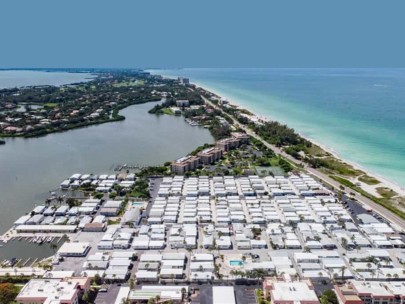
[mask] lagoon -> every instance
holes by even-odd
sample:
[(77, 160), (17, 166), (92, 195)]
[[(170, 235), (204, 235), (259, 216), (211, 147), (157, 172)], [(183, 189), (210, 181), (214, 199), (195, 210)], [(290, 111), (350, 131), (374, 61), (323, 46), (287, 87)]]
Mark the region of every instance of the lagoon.
[(122, 164), (160, 165), (166, 162), (185, 155), (204, 143), (212, 143), (213, 139), (208, 130), (200, 127), (193, 127), (186, 123), (183, 118), (168, 115), (158, 116), (146, 113), (155, 103), (148, 103), (129, 107), (119, 112), (127, 118), (122, 121), (102, 124), (60, 133), (54, 133), (38, 138), (6, 138), (6, 144), (0, 147), (0, 162), (1, 166), (0, 175), (0, 232), (5, 232), (13, 223), (16, 219), (32, 209), (34, 205), (42, 203), (49, 195), (49, 191), (56, 189), (63, 180), (75, 173), (91, 173), (98, 174), (112, 172), (115, 166)]

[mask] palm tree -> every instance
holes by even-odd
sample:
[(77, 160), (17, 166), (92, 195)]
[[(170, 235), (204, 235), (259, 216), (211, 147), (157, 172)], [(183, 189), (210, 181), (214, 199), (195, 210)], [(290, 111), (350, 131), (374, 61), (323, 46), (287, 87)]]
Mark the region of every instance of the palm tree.
[(342, 282), (344, 280), (344, 276), (346, 268), (346, 266), (342, 266), (340, 270), (341, 270), (341, 276)]
[(50, 246), (51, 250), (52, 248), (55, 253), (56, 251), (56, 250), (58, 247), (55, 243), (51, 243)]
[(346, 238), (344, 237), (342, 238), (341, 239), (341, 243), (343, 248), (346, 249), (347, 249), (347, 246), (348, 242)]
[(60, 205), (63, 203), (64, 199), (62, 196), (58, 196), (57, 199), (57, 201), (59, 204)]

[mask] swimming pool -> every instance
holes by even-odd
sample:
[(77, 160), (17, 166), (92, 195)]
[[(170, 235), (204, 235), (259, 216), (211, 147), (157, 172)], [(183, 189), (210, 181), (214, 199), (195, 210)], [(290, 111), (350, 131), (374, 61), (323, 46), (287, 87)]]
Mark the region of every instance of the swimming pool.
[(230, 266), (243, 266), (244, 264), (242, 260), (230, 260), (229, 262)]
[(144, 206), (145, 203), (143, 202), (132, 202), (132, 206), (135, 207), (139, 207), (137, 206), (141, 207)]

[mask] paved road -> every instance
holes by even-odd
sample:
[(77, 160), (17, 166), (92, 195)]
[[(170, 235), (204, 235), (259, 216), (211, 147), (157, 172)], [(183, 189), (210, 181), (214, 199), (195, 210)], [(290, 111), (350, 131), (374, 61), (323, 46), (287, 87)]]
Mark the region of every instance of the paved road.
[[(219, 107), (203, 96), (201, 96), (206, 103), (219, 110), (223, 113), (223, 115), (227, 116), (233, 120), (235, 126), (245, 131), (249, 135), (255, 138), (263, 143), (267, 147), (272, 150), (277, 154), (281, 156), (296, 165), (300, 165), (302, 163), (297, 160), (279, 148), (267, 142), (246, 126), (240, 123), (232, 116), (224, 112), (221, 107)], [(382, 206), (365, 197), (356, 191), (351, 189), (350, 191), (354, 193), (357, 200), (361, 203), (373, 209), (373, 211), (379, 214), (385, 218), (390, 222), (393, 223), (405, 231), (405, 221)], [(309, 173), (319, 180), (334, 187), (335, 189), (339, 189), (340, 186), (346, 187), (338, 182), (332, 179), (328, 176), (317, 170), (313, 168), (306, 166), (305, 168), (307, 171)]]

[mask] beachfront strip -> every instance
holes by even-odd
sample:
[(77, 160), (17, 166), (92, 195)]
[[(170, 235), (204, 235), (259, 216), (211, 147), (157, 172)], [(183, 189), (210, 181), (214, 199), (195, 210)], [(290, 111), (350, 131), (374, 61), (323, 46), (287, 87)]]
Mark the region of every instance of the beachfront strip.
[[(404, 303), (405, 289), (405, 277), (403, 264), (405, 260), (404, 239), (388, 222), (379, 219), (359, 205), (340, 202), (335, 194), (307, 174), (287, 176), (245, 176), (189, 177), (179, 176), (149, 179), (150, 202), (128, 202), (121, 220), (117, 221), (117, 209), (110, 213), (109, 208), (122, 208), (122, 201), (117, 200), (86, 198), (80, 206), (62, 208), (67, 220), (54, 224), (42, 223), (49, 215), (45, 206), (37, 206), (25, 221), (20, 219), (9, 233), (14, 236), (34, 238), (63, 235), (46, 227), (60, 227), (70, 240), (61, 246), (52, 260), (52, 269), (0, 267), (1, 274), (36, 276), (22, 290), (17, 298), (20, 303), (76, 303), (74, 297), (84, 284), (68, 283), (72, 302), (59, 300), (61, 295), (49, 293), (46, 299), (32, 300), (42, 288), (34, 286), (58, 286), (70, 278), (75, 282), (76, 278), (88, 278), (109, 285), (102, 285), (95, 303), (103, 303), (101, 299), (109, 299), (106, 303), (120, 303), (123, 297), (131, 303), (141, 303), (157, 296), (162, 300), (209, 303), (201, 300), (205, 293), (197, 294), (194, 290), (208, 288), (215, 299), (212, 303), (247, 303), (248, 292), (238, 292), (238, 287), (211, 286), (207, 283), (222, 284), (236, 281), (254, 284), (262, 283), (263, 295), (274, 303), (319, 303), (318, 296), (331, 281), (336, 284), (335, 289), (342, 303), (377, 303), (381, 304)], [(98, 227), (77, 224), (80, 218), (90, 218)], [(221, 301), (221, 293), (232, 295)], [(76, 224), (68, 220), (75, 216)], [(129, 281), (129, 286), (117, 285)], [(215, 288), (229, 288), (218, 292)], [(81, 180), (79, 174), (73, 180)], [(75, 213), (68, 216), (72, 208)]]

